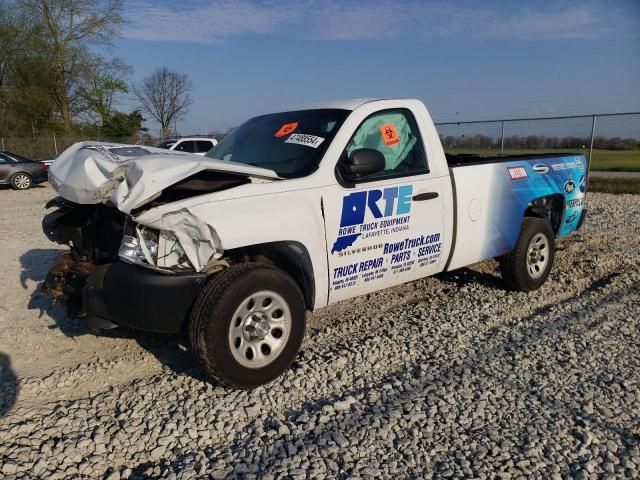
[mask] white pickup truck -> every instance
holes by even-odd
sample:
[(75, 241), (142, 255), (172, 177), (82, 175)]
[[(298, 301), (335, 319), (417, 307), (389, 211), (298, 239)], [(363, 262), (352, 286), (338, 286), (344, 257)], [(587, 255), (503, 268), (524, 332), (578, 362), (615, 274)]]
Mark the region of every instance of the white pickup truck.
[(188, 332), (195, 355), (208, 378), (232, 387), (250, 388), (272, 381), (290, 367), (303, 341), (306, 312), (349, 298), (496, 257), (508, 288), (534, 291), (546, 280), (553, 263), (555, 238), (566, 236), (581, 226), (585, 215), (587, 163), (581, 154), (505, 156), (446, 156), (426, 107), (419, 100), (353, 100), (260, 116), (249, 120), (226, 137), (204, 157), (144, 147), (82, 142), (67, 149), (51, 167), (48, 179), (59, 195), (47, 205), (58, 208), (43, 219), (43, 230), (51, 240), (70, 246), (48, 273), (43, 288), (75, 316), (83, 317), (97, 327), (127, 326), (156, 332)]

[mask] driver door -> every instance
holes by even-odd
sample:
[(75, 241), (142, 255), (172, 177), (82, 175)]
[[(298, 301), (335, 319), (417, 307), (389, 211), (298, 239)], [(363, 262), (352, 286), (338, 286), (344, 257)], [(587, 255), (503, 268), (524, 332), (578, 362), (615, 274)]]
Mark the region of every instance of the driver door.
[[(329, 275), (329, 303), (335, 302), (437, 273), (441, 257), (443, 222), (443, 208), (441, 182), (435, 173), (430, 172), (420, 133), (413, 113), (408, 109), (394, 109), (376, 112), (365, 119), (355, 132), (342, 155), (336, 168), (337, 184), (325, 188), (323, 195)], [(374, 149), (382, 153), (385, 159), (384, 170), (357, 178), (349, 178), (339, 164), (346, 161), (352, 152), (361, 148)]]

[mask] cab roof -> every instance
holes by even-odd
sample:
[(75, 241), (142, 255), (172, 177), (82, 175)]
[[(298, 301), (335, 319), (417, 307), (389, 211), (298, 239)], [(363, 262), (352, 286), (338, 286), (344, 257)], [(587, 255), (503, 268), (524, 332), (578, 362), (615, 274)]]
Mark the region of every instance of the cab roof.
[(339, 109), (352, 111), (364, 104), (370, 102), (380, 100), (379, 98), (365, 98), (363, 99), (354, 99), (332, 100), (310, 103), (300, 104), (292, 106), (289, 108), (281, 109), (281, 112), (301, 110), (324, 109)]

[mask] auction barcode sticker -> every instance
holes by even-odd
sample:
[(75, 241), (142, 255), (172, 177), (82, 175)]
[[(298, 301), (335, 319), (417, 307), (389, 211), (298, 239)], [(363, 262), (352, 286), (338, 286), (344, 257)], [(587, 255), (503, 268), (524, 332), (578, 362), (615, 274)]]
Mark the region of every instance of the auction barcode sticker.
[(312, 135), (304, 134), (291, 134), (284, 143), (290, 143), (302, 145), (309, 146), (313, 148), (317, 148), (324, 140), (324, 138)]

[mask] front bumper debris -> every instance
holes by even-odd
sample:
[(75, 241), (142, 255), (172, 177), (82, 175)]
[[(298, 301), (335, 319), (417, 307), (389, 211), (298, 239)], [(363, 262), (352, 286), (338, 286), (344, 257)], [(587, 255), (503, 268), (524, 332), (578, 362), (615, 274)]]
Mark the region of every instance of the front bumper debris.
[(43, 292), (53, 297), (57, 303), (63, 305), (68, 315), (76, 318), (85, 316), (82, 303), (83, 291), (88, 278), (93, 270), (95, 269), (95, 265), (89, 263), (74, 261), (70, 253), (64, 253), (59, 256), (55, 264), (47, 273), (42, 289)]
[(70, 317), (86, 319), (92, 327), (105, 328), (120, 325), (147, 331), (167, 333), (175, 333), (179, 331), (196, 297), (206, 282), (207, 276), (203, 273), (177, 273), (173, 275), (167, 275), (120, 261), (102, 265), (96, 265), (74, 260), (70, 254), (62, 254), (47, 275), (42, 290), (53, 297), (62, 307)]

